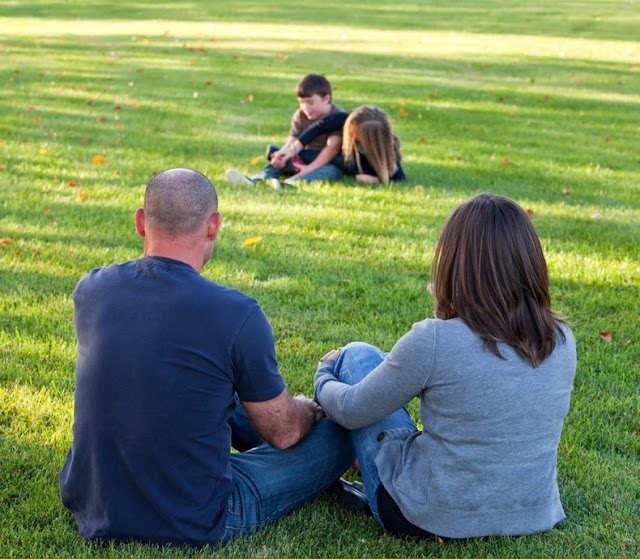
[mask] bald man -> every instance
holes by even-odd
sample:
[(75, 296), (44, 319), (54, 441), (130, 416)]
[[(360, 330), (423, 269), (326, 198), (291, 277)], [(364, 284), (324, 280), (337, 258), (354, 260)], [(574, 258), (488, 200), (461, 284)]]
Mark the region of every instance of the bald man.
[[(145, 190), (144, 207), (135, 211), (135, 229), (144, 239), (143, 258), (94, 270), (80, 280), (73, 294), (78, 345), (72, 445), (59, 476), (62, 502), (74, 514), (81, 536), (93, 540), (112, 540), (199, 545), (224, 543), (241, 534), (249, 534), (295, 509), (329, 488), (355, 460), (349, 434), (325, 417), (317, 405), (307, 398), (291, 397), (278, 370), (273, 332), (257, 301), (203, 277), (200, 272), (212, 255), (222, 220), (214, 187), (203, 174), (189, 169), (169, 169), (152, 178)], [(247, 452), (231, 452), (232, 441), (236, 448)]]

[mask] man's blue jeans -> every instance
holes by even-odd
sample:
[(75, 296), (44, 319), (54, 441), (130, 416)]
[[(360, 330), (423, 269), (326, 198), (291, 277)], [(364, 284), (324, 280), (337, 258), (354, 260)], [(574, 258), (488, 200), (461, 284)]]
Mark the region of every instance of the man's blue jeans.
[[(415, 431), (416, 427), (405, 408), (400, 408), (391, 414), (368, 426), (350, 431), (356, 456), (370, 505), (375, 519), (382, 525), (378, 511), (377, 492), (381, 484), (375, 461), (384, 433), (394, 430)], [(384, 360), (386, 354), (374, 346), (361, 342), (353, 342), (342, 348), (335, 365), (334, 372), (338, 380), (349, 385), (357, 384), (361, 380)], [(375, 402), (371, 402), (371, 406), (375, 406)]]
[(230, 461), (234, 476), (235, 484), (229, 503), (225, 532), (221, 544), (241, 535), (249, 535), (265, 525), (270, 524), (319, 495), (331, 486), (354, 462), (354, 451), (349, 432), (326, 418), (316, 423), (308, 436), (294, 447), (282, 450), (260, 443), (259, 437), (254, 431), (242, 406), (237, 404), (235, 412), (229, 422), (234, 434), (234, 445), (249, 447), (258, 444), (250, 450), (231, 454)]

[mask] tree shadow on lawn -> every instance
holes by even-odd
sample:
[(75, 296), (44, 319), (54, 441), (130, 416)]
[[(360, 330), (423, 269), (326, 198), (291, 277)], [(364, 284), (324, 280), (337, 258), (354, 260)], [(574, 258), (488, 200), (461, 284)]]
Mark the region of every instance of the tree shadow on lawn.
[(159, 30), (167, 20), (185, 21), (238, 22), (267, 24), (284, 22), (301, 27), (308, 27), (311, 39), (322, 40), (314, 34), (314, 25), (336, 22), (344, 25), (377, 29), (460, 31), (469, 33), (512, 34), (558, 36), (574, 36), (605, 39), (632, 40), (637, 39), (637, 19), (630, 4), (600, 2), (598, 9), (582, 10), (572, 4), (564, 7), (550, 0), (539, 2), (534, 6), (527, 2), (510, 3), (494, 0), (480, 4), (471, 0), (465, 0), (447, 4), (432, 2), (415, 2), (404, 0), (392, 4), (375, 0), (368, 2), (365, 15), (362, 4), (357, 2), (325, 2), (307, 5), (302, 9), (292, 9), (289, 4), (259, 0), (220, 3), (200, 2), (152, 2), (120, 3), (101, 0), (86, 0), (80, 3), (55, 1), (8, 4), (3, 10), (4, 17), (25, 17), (44, 18), (158, 20)]

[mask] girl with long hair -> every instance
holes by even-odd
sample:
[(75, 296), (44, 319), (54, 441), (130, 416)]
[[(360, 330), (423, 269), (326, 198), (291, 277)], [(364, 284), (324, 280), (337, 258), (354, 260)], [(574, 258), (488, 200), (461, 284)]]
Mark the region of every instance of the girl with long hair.
[(367, 105), (359, 107), (350, 113), (338, 112), (328, 116), (308, 127), (297, 139), (290, 154), (293, 158), (299, 150), (318, 135), (342, 130), (342, 161), (334, 160), (335, 164), (341, 167), (346, 175), (355, 177), (357, 181), (371, 183), (401, 181), (406, 179), (401, 163), (402, 158), (400, 140), (393, 132), (389, 116), (377, 106)]
[[(431, 275), (436, 317), (418, 322), (387, 353), (362, 342), (351, 343), (341, 349), (330, 351), (322, 358), (315, 376), (315, 397), (330, 418), (350, 430), (364, 486), (341, 480), (343, 503), (363, 503), (385, 530), (400, 536), (462, 538), (496, 535), (520, 535), (549, 530), (565, 517), (557, 484), (557, 452), (564, 419), (568, 412), (576, 365), (575, 339), (565, 321), (550, 308), (548, 270), (539, 240), (528, 214), (513, 201), (500, 195), (480, 194), (459, 206), (446, 221), (436, 246)], [(404, 406), (418, 396), (421, 430), (417, 429)]]

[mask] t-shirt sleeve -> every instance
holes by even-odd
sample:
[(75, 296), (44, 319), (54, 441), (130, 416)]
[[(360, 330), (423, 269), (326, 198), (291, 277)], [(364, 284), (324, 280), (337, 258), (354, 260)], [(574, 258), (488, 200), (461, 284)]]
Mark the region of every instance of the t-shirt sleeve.
[(285, 383), (278, 369), (275, 348), (275, 338), (271, 327), (261, 308), (257, 304), (250, 313), (241, 328), (231, 350), (231, 355), (235, 376), (235, 389), (241, 401), (260, 402), (272, 399), (279, 395), (285, 388)]

